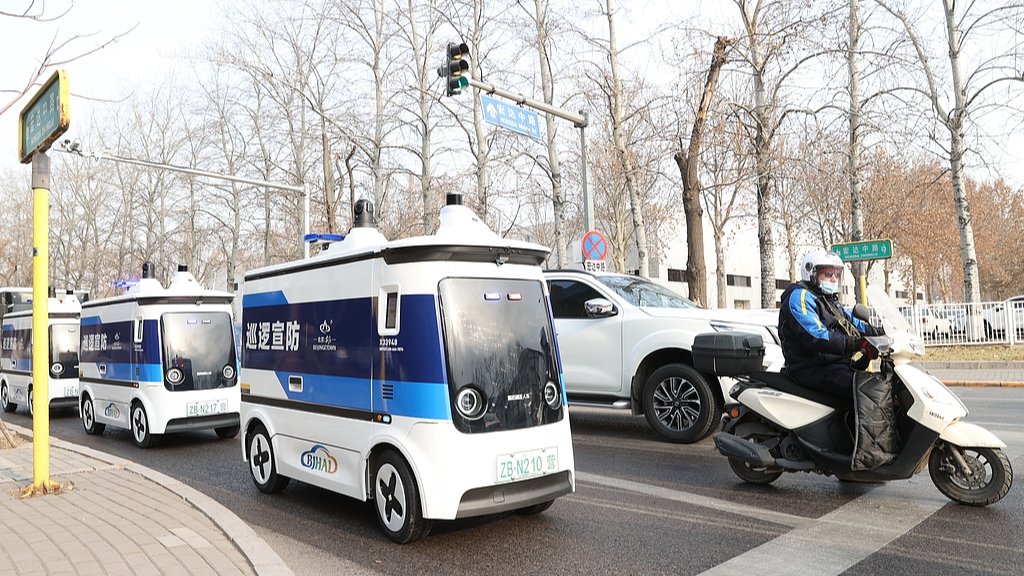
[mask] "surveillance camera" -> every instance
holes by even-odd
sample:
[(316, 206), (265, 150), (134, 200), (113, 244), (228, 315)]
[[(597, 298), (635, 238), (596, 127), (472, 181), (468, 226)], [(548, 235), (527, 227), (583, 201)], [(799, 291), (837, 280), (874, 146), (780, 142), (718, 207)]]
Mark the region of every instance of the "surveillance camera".
[(75, 139), (71, 144), (69, 148), (71, 151), (76, 152), (80, 152), (81, 148), (81, 140), (79, 139)]

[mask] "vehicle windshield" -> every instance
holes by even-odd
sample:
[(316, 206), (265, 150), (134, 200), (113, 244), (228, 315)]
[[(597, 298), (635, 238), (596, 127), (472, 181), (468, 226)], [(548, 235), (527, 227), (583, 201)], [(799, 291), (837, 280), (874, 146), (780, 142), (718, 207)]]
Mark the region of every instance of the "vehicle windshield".
[(52, 369), (52, 376), (60, 378), (78, 378), (80, 337), (78, 324), (52, 324), (50, 328), (50, 358), (51, 368), (60, 363), (59, 371)]
[(163, 350), (164, 378), (165, 387), (173, 391), (200, 390), (234, 386), (236, 382), (237, 368), (233, 327), (230, 315), (226, 312), (176, 312), (163, 314), (160, 319)]
[(544, 391), (548, 381), (558, 385), (558, 394), (562, 394), (557, 366), (554, 340), (546, 298), (540, 281), (526, 280), (450, 278), (441, 281), (439, 285), (450, 392), (454, 401), (466, 387), (476, 388), (482, 394), (484, 406), (479, 416), (465, 418), (453, 401), (452, 410), (454, 424), (461, 432), (484, 432), (525, 428), (559, 421), (562, 417), (561, 405), (553, 409), (545, 402)]
[(649, 281), (640, 277), (620, 276), (599, 276), (598, 279), (605, 285), (612, 289), (624, 299), (637, 307), (663, 308), (701, 308), (697, 304), (667, 288)]

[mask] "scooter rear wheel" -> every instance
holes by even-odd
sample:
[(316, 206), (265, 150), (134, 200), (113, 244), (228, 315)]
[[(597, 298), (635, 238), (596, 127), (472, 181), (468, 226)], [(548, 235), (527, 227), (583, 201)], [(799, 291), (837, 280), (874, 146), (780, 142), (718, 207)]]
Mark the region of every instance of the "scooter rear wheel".
[[(929, 472), (935, 486), (946, 496), (957, 503), (974, 506), (984, 506), (997, 502), (1007, 494), (1012, 482), (1012, 470), (1009, 460), (999, 449), (981, 448), (962, 448), (947, 444), (941, 444), (933, 449), (929, 458)], [(953, 451), (957, 451), (970, 469), (970, 473), (965, 473), (957, 463)]]

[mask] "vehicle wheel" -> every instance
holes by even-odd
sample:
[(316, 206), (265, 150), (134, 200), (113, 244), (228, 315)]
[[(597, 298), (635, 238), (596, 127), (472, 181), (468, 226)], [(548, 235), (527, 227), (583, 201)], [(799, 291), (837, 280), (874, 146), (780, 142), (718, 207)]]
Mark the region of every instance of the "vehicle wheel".
[(248, 457), (250, 472), (255, 485), (261, 492), (269, 494), (279, 492), (289, 484), (290, 478), (280, 475), (277, 468), (276, 459), (268, 432), (262, 424), (257, 424), (248, 436)]
[(156, 434), (151, 434), (150, 425), (146, 411), (141, 402), (136, 401), (132, 404), (131, 413), (131, 430), (134, 441), (137, 446), (141, 448), (148, 448), (157, 446), (160, 442), (161, 436)]
[[(981, 448), (961, 448), (948, 444), (941, 444), (933, 449), (929, 458), (929, 472), (934, 485), (946, 496), (957, 503), (974, 506), (984, 506), (997, 502), (1007, 494), (1012, 482), (1012, 470), (1009, 460), (999, 449)], [(959, 452), (971, 470), (970, 474), (964, 474), (954, 459), (954, 450)]]
[(669, 364), (658, 369), (647, 379), (643, 391), (643, 404), (645, 417), (654, 430), (671, 442), (688, 443), (696, 442), (708, 436), (717, 422), (721, 413), (721, 408), (704, 377), (694, 369), (684, 364)]
[(28, 407), (30, 416), (34, 417), (34, 390), (30, 387), (28, 391)]
[(219, 438), (226, 439), (235, 438), (238, 434), (240, 430), (240, 426), (236, 425), (234, 426), (222, 427), (213, 429)]
[(990, 322), (984, 321), (984, 330), (986, 338), (990, 338), (990, 339), (995, 337), (995, 331), (989, 323)]
[(394, 451), (388, 449), (377, 458), (373, 481), (374, 497), (378, 520), (382, 530), (393, 542), (405, 544), (414, 541), (428, 534), (433, 522), (423, 518), (420, 495), (415, 481), (404, 459)]
[(521, 508), (516, 510), (516, 513), (522, 515), (535, 515), (546, 511), (554, 504), (554, 500), (549, 501)]
[[(765, 485), (773, 482), (783, 475), (782, 471), (756, 467), (749, 463), (729, 457), (729, 464), (735, 474), (746, 483)], [(760, 444), (771, 443), (777, 443), (778, 434), (774, 432), (762, 423), (749, 422), (738, 425), (734, 433), (737, 437), (748, 441)]]
[(82, 401), (80, 409), (80, 414), (86, 434), (93, 435), (101, 434), (105, 428), (105, 424), (97, 422), (95, 416), (95, 410), (91, 399), (88, 395), (82, 396)]
[(10, 413), (15, 412), (17, 408), (17, 404), (10, 401), (8, 387), (6, 382), (0, 383), (0, 406), (2, 406), (3, 411)]

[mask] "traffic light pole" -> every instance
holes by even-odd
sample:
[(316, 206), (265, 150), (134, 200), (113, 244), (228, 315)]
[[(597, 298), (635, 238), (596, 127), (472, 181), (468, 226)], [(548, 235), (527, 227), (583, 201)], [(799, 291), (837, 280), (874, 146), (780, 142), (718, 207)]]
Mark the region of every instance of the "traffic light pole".
[(153, 168), (163, 169), (198, 176), (286, 190), (301, 193), (303, 198), (303, 239), (302, 243), (304, 258), (309, 258), (309, 245), (304, 239), (309, 233), (310, 220), (309, 216), (310, 208), (309, 194), (304, 186), (289, 185), (205, 171), (196, 169), (118, 156), (107, 152), (83, 152), (79, 141), (72, 143), (66, 139), (62, 144), (53, 149), (58, 151), (75, 154), (86, 158), (105, 159), (117, 162)]
[(585, 229), (589, 231), (595, 229), (593, 202), (589, 188), (589, 174), (587, 168), (587, 144), (585, 130), (589, 122), (587, 114), (581, 111), (578, 115), (550, 105), (542, 101), (534, 100), (523, 95), (482, 82), (472, 78), (468, 78), (469, 85), (477, 88), (489, 94), (495, 94), (509, 99), (521, 106), (527, 106), (572, 122), (580, 130), (581, 146), (584, 211)]

